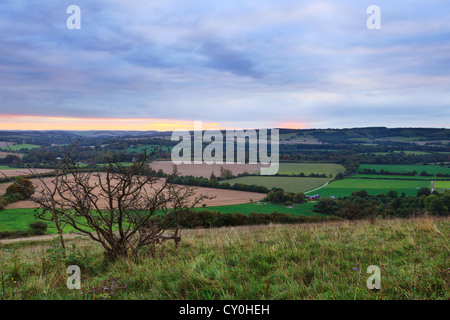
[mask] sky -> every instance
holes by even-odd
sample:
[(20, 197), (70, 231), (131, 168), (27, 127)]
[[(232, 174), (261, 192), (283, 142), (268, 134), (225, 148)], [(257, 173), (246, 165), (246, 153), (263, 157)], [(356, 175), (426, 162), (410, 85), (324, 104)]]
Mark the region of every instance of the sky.
[[(0, 5), (0, 130), (46, 130), (50, 129), (91, 130), (157, 130), (190, 129), (195, 121), (202, 121), (204, 128), (342, 128), (375, 126), (398, 127), (450, 127), (450, 2), (446, 0), (334, 0), (330, 1), (310, 0), (229, 0), (225, 1), (197, 0), (69, 0), (1, 0)], [(380, 7), (381, 29), (368, 29), (367, 22), (371, 14), (366, 11), (371, 4)], [(69, 29), (66, 21), (72, 17), (66, 8), (76, 4), (81, 10), (80, 29)]]

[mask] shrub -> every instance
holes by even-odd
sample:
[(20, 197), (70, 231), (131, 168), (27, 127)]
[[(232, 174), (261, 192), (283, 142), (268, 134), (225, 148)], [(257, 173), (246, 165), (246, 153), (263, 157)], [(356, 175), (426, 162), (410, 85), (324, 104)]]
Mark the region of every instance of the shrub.
[(47, 229), (48, 225), (46, 223), (39, 221), (29, 224), (29, 225), (32, 230), (33, 234), (39, 235), (43, 235)]
[(16, 179), (15, 183), (9, 186), (6, 191), (6, 195), (9, 196), (15, 194), (20, 194), (23, 198), (24, 199), (30, 199), (31, 196), (34, 192), (35, 188), (32, 182), (28, 179), (21, 177)]

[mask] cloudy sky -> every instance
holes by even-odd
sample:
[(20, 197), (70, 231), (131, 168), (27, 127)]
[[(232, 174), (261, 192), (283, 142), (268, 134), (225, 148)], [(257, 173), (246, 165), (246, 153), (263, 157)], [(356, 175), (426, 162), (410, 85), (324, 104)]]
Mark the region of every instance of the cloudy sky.
[[(171, 130), (178, 127), (187, 128), (195, 121), (203, 121), (204, 127), (233, 128), (283, 127), (300, 128), (334, 128), (376, 126), (399, 127), (450, 127), (450, 2), (446, 0), (331, 0), (239, 0), (216, 1), (206, 0), (1, 0), (0, 5), (0, 129), (102, 129)], [(366, 23), (370, 15), (365, 11), (373, 3), (381, 8), (381, 30), (368, 30)], [(81, 8), (81, 30), (68, 30), (66, 22), (70, 15), (65, 10), (73, 4)]]

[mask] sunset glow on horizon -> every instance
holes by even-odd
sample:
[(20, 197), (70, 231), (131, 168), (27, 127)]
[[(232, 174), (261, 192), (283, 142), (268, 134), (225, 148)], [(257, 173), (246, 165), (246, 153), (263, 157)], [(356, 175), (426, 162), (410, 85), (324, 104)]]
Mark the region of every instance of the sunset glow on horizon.
[[(194, 121), (173, 119), (131, 118), (96, 118), (64, 117), (29, 116), (27, 115), (0, 115), (0, 130), (23, 130), (27, 131), (32, 130), (40, 131), (57, 130), (84, 131), (89, 131), (93, 130), (102, 131), (106, 130), (117, 131), (161, 131), (188, 130), (194, 130)], [(250, 123), (246, 126), (227, 123), (207, 122), (206, 121), (201, 124), (203, 130), (243, 130), (248, 129), (271, 128), (307, 129), (306, 122), (284, 121), (275, 123), (270, 125), (266, 124), (260, 126)]]
[[(193, 130), (194, 122), (181, 120), (167, 119), (151, 119), (145, 118), (141, 119), (113, 118), (80, 118), (58, 117), (31, 116), (17, 115), (0, 115), (0, 130), (76, 130), (74, 131), (105, 130), (136, 131), (171, 131), (179, 129)], [(217, 123), (210, 123), (206, 122), (202, 124), (204, 130), (217, 129), (224, 129)]]

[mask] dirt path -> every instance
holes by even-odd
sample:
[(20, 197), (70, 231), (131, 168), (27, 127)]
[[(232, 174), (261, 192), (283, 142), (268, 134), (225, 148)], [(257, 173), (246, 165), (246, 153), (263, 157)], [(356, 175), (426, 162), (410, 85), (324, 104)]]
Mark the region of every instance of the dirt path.
[[(0, 245), (5, 244), (17, 243), (21, 242), (34, 241), (43, 241), (52, 240), (59, 236), (56, 234), (51, 234), (47, 235), (27, 237), (26, 237), (10, 239), (4, 239), (0, 240)], [(82, 234), (68, 233), (63, 236), (65, 240), (68, 239), (73, 239), (77, 237), (86, 237), (87, 239), (87, 236)]]

